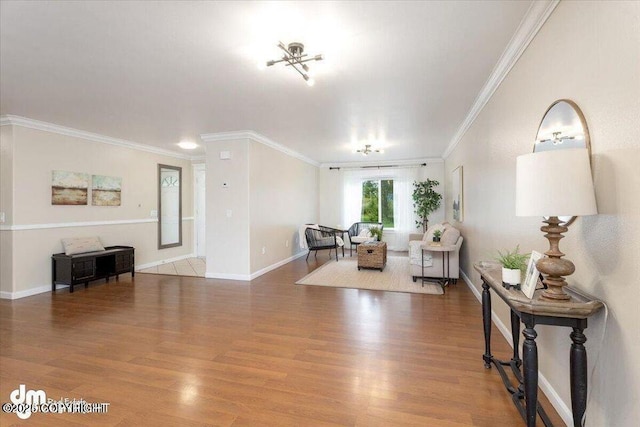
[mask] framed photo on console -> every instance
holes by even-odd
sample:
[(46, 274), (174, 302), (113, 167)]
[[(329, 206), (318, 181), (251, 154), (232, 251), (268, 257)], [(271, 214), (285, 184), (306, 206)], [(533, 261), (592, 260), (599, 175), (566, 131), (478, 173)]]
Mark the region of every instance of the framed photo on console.
[(539, 279), (540, 274), (536, 266), (536, 262), (543, 257), (543, 254), (535, 251), (532, 251), (529, 261), (524, 280), (521, 286), (521, 290), (530, 300), (533, 296)]

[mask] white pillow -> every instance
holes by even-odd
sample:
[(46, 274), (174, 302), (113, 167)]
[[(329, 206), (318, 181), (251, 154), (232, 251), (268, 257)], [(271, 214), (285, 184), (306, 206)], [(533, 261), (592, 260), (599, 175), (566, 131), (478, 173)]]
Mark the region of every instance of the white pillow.
[(427, 241), (429, 242), (433, 241), (434, 233), (436, 230), (440, 230), (443, 233), (446, 227), (442, 224), (435, 224), (428, 228), (428, 229), (424, 236), (423, 241)]
[(450, 226), (445, 230), (441, 237), (441, 243), (444, 245), (448, 246), (455, 245), (457, 242), (461, 234), (459, 230), (455, 228)]
[(70, 238), (62, 239), (64, 250), (66, 255), (72, 255), (76, 254), (89, 252), (104, 251), (104, 247), (100, 241), (98, 237), (88, 237), (84, 238)]
[(366, 229), (361, 230), (359, 234), (357, 235), (360, 237), (366, 237), (368, 238), (373, 236), (368, 228), (364, 228)]

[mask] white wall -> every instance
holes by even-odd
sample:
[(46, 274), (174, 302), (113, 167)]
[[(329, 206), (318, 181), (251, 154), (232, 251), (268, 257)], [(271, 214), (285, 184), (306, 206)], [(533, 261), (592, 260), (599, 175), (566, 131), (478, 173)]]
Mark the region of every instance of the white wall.
[[(249, 254), (249, 174), (248, 163), (249, 143), (248, 139), (208, 142), (206, 158), (206, 242), (207, 248), (206, 277), (246, 280), (250, 273)], [(220, 160), (220, 151), (228, 151), (232, 154), (229, 160)], [(227, 187), (222, 186), (226, 183)]]
[[(465, 239), (461, 254), (461, 268), (479, 291), (481, 281), (471, 265), (476, 261), (490, 259), (497, 249), (512, 248), (517, 244), (525, 251), (545, 251), (549, 245), (540, 230), (541, 218), (520, 218), (515, 216), (515, 164), (517, 156), (531, 152), (538, 126), (547, 107), (557, 99), (568, 98), (576, 101), (584, 113), (591, 136), (593, 168), (599, 215), (580, 218), (570, 228), (560, 247), (576, 265), (576, 272), (568, 278), (569, 284), (596, 296), (607, 303), (611, 311), (604, 345), (599, 342), (603, 324), (603, 312), (591, 318), (586, 333), (590, 373), (599, 351), (600, 359), (595, 376), (590, 384), (593, 394), (588, 410), (587, 426), (633, 426), (640, 418), (640, 408), (637, 403), (640, 392), (640, 285), (640, 200), (638, 191), (640, 184), (640, 2), (561, 2), (450, 156), (446, 159), (447, 201), (447, 217), (452, 221), (450, 186), (452, 172), (458, 165), (464, 165), (464, 223), (459, 224)], [(570, 407), (569, 368), (569, 328), (537, 327), (541, 373), (559, 395), (565, 418)], [(507, 306), (494, 297), (494, 309), (505, 326), (510, 324)]]
[[(280, 152), (260, 143), (253, 141), (249, 144), (250, 220), (250, 266), (253, 273), (301, 253), (298, 234), (299, 228), (302, 224), (316, 222), (318, 217), (318, 167)], [(264, 247), (265, 253), (261, 253)]]
[(13, 126), (2, 126), (0, 129), (0, 212), (4, 213), (5, 217), (5, 223), (0, 224), (3, 227), (0, 231), (0, 292), (12, 292), (13, 284), (13, 232), (4, 229), (5, 226), (13, 222)]
[[(1, 289), (5, 298), (31, 294), (51, 285), (51, 255), (62, 251), (61, 238), (98, 235), (105, 245), (128, 245), (136, 247), (136, 265), (147, 264), (192, 253), (192, 228), (190, 222), (183, 222), (183, 246), (164, 250), (157, 250), (157, 221), (150, 218), (150, 210), (157, 210), (157, 164), (161, 163), (183, 167), (183, 217), (192, 217), (191, 165), (189, 161), (55, 133), (13, 125), (2, 126), (2, 167), (8, 162), (4, 154), (11, 154), (11, 168), (2, 168), (2, 209), (8, 210), (7, 221), (2, 228), (2, 265), (11, 264), (12, 268), (6, 271), (3, 267)], [(51, 206), (51, 189), (52, 169), (122, 177), (122, 205), (117, 207), (87, 206)], [(62, 224), (89, 222), (99, 222), (99, 225), (63, 227)], [(145, 221), (150, 222), (105, 225), (100, 223), (107, 221)], [(36, 228), (48, 224), (45, 229)]]
[[(310, 164), (250, 139), (237, 139), (207, 142), (206, 189), (206, 205), (207, 277), (247, 280), (287, 261), (302, 252), (299, 247), (297, 233), (301, 224), (317, 221), (318, 213), (318, 168)], [(231, 152), (230, 160), (220, 160), (220, 151)]]

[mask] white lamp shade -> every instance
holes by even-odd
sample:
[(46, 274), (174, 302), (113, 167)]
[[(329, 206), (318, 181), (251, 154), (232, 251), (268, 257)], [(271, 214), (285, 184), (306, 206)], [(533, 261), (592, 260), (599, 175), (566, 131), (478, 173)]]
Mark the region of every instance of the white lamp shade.
[(517, 157), (516, 174), (516, 216), (580, 216), (597, 214), (597, 209), (589, 159), (588, 149), (562, 149), (533, 153)]

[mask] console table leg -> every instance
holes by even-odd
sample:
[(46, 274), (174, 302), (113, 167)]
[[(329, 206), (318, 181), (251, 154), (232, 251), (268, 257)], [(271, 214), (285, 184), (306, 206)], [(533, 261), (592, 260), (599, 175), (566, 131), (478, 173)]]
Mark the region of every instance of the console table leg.
[(534, 328), (534, 323), (526, 322), (523, 334), (525, 338), (523, 345), (523, 369), (524, 387), (526, 407), (526, 423), (528, 427), (534, 427), (536, 423), (537, 405), (538, 377), (538, 362), (537, 345), (535, 341), (537, 334)]
[(586, 338), (581, 328), (573, 328), (573, 332), (570, 335), (572, 342), (570, 353), (570, 380), (573, 423), (574, 427), (581, 427), (582, 419), (586, 410), (588, 385), (587, 384), (587, 355), (585, 346)]
[(482, 294), (483, 324), (484, 328), (485, 348), (485, 352), (483, 356), (485, 368), (491, 368), (491, 361), (492, 357), (490, 348), (491, 334), (491, 297), (489, 291), (489, 285), (483, 281), (482, 286), (483, 289)]
[(519, 365), (521, 361), (519, 355), (519, 348), (520, 326), (520, 318), (514, 310), (511, 310), (511, 326), (513, 345), (513, 359)]
[(425, 280), (424, 273), (424, 249), (421, 249), (421, 275), (422, 275), (421, 279), (422, 287), (424, 287)]

